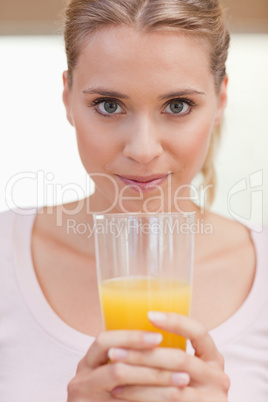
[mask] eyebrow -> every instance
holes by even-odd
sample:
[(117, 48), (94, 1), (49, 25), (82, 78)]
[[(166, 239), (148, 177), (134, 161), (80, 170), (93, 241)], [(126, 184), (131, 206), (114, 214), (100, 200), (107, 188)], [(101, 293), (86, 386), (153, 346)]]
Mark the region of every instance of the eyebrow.
[[(112, 97), (124, 99), (129, 99), (131, 98), (127, 95), (116, 91), (109, 90), (102, 88), (99, 87), (95, 88), (89, 88), (81, 92), (86, 95), (91, 94), (96, 94), (108, 97)], [(184, 89), (172, 92), (164, 95), (161, 95), (157, 98), (160, 100), (164, 100), (166, 99), (180, 97), (190, 95), (206, 95), (204, 94), (206, 93), (189, 88), (188, 89)]]
[(170, 93), (163, 95), (159, 96), (158, 99), (163, 100), (167, 99), (172, 98), (180, 97), (190, 95), (206, 95), (204, 92), (195, 90), (193, 89), (181, 89), (183, 90), (175, 91), (174, 91)]
[(83, 93), (87, 95), (90, 94), (96, 94), (109, 97), (113, 97), (125, 99), (129, 99), (129, 96), (118, 92), (116, 91), (108, 90), (101, 88), (89, 88), (87, 89), (82, 91)]

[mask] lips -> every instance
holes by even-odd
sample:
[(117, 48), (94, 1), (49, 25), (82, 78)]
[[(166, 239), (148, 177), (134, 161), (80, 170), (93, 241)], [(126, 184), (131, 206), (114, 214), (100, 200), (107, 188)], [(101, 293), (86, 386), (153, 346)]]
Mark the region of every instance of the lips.
[(154, 190), (156, 187), (161, 185), (168, 178), (169, 174), (170, 173), (166, 174), (161, 174), (146, 176), (122, 176), (118, 175), (118, 176), (126, 185), (131, 186), (132, 189), (137, 191), (148, 192)]

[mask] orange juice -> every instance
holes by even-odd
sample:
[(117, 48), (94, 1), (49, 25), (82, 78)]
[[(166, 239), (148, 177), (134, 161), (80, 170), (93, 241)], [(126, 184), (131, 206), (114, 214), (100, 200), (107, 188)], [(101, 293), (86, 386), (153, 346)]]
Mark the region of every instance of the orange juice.
[(107, 330), (124, 329), (137, 329), (163, 333), (163, 341), (160, 346), (167, 347), (186, 349), (186, 340), (180, 336), (161, 331), (152, 325), (147, 317), (147, 311), (173, 312), (185, 315), (189, 314), (191, 295), (191, 285), (183, 282), (164, 278), (131, 277), (129, 278), (118, 278), (102, 282), (100, 286), (100, 294), (105, 326)]

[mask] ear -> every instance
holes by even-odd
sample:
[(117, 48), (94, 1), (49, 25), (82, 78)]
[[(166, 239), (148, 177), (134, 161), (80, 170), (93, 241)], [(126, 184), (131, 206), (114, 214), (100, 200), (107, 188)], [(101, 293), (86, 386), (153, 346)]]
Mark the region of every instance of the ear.
[(221, 87), (220, 91), (218, 95), (218, 102), (216, 115), (214, 125), (216, 126), (220, 124), (222, 120), (224, 111), (226, 106), (227, 100), (227, 92), (228, 80), (228, 76), (226, 75), (221, 85)]
[(73, 121), (71, 111), (71, 104), (70, 100), (71, 96), (71, 90), (68, 81), (68, 71), (64, 71), (63, 74), (63, 88), (64, 86), (62, 98), (64, 103), (66, 112), (67, 118), (70, 124), (73, 125)]

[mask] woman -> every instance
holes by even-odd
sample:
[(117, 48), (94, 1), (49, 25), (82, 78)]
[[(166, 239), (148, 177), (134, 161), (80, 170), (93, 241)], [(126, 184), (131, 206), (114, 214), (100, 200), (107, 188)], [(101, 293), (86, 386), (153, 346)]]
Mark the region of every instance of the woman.
[[(214, 185), (213, 152), (226, 103), (227, 79), (225, 68), (229, 39), (218, 0), (71, 0), (66, 11), (65, 39), (68, 69), (63, 75), (64, 87), (63, 98), (69, 122), (74, 126), (82, 163), (95, 182), (95, 193), (87, 199), (74, 203), (42, 209), (34, 216), (19, 216), (10, 211), (1, 215), (1, 244), (3, 267), (2, 293), (5, 297), (1, 313), (3, 323), (0, 397), (6, 401), (57, 401), (80, 402), (104, 400), (145, 401), (265, 401), (268, 394), (267, 352), (268, 348), (267, 326), (268, 308), (266, 292), (263, 288), (267, 275), (259, 260), (264, 261), (266, 232), (256, 235), (240, 224), (200, 209), (190, 198), (190, 183), (201, 170), (206, 184)], [(196, 220), (210, 225), (210, 232), (196, 234), (193, 300), (191, 318), (170, 314), (150, 313), (149, 318), (156, 327), (184, 336), (192, 342), (192, 353), (155, 347), (162, 341), (158, 334), (125, 331), (103, 332), (98, 298), (93, 237), (75, 230), (80, 223), (92, 228), (92, 212), (196, 211)]]

